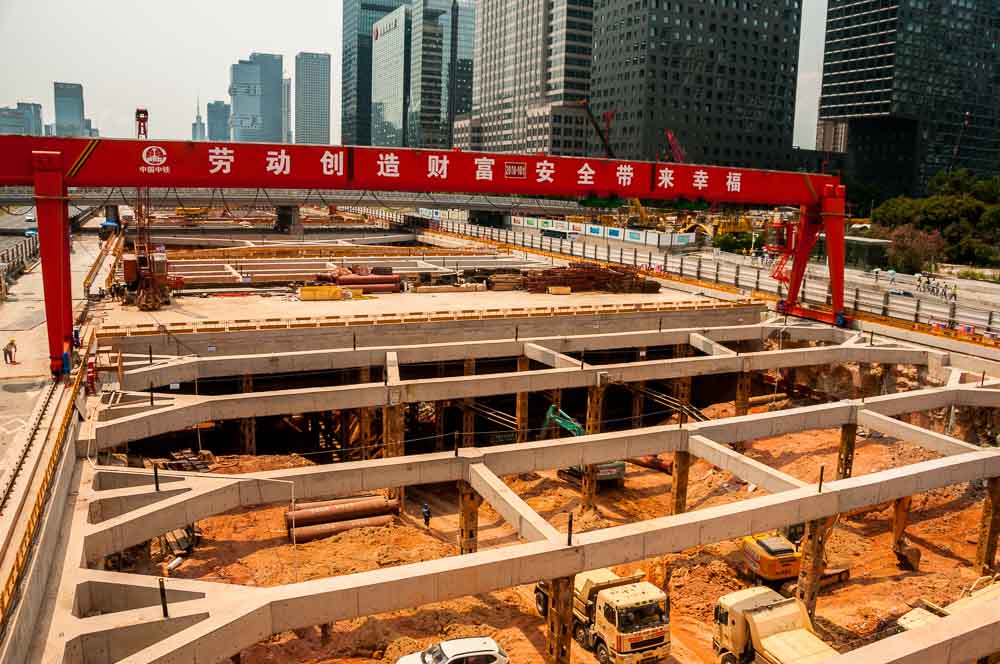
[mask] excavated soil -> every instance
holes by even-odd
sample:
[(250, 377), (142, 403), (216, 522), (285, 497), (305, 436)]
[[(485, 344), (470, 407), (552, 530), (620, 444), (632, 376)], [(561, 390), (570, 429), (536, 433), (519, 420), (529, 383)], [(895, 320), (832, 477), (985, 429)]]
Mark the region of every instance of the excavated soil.
[[(914, 496), (907, 538), (923, 554), (919, 572), (902, 570), (891, 550), (891, 505), (839, 520), (826, 551), (829, 567), (850, 567), (851, 580), (821, 594), (816, 624), (822, 635), (842, 653), (885, 635), (893, 620), (923, 597), (940, 604), (952, 601), (977, 578), (970, 564), (974, 560), (983, 489), (964, 484)], [(198, 522), (207, 539), (173, 575), (255, 585), (273, 585), (456, 555), (456, 495), (453, 487), (442, 485), (408, 490), (407, 512), (390, 526), (353, 532), (299, 546), (297, 556), (285, 538), (281, 507), (242, 511)], [(243, 664), (289, 664), (293, 662), (369, 664), (387, 662), (446, 638), (486, 634), (498, 640), (517, 664), (544, 662), (545, 625), (533, 608), (532, 587), (521, 587), (337, 623), (325, 643), (318, 628), (283, 633), (242, 652)], [(673, 649), (668, 663), (689, 664), (716, 662), (711, 648), (712, 608), (717, 597), (748, 585), (739, 575), (740, 557), (737, 541), (726, 541), (615, 568), (621, 573), (642, 569), (653, 583), (670, 589)], [(580, 515), (578, 489), (548, 471), (504, 478), (508, 485), (554, 526), (565, 532), (570, 511), (574, 513), (574, 531), (579, 532), (668, 515), (671, 476), (630, 465), (625, 488), (599, 492), (596, 512)], [(827, 479), (835, 476), (839, 429), (806, 432), (748, 442), (745, 454), (805, 481), (816, 481), (822, 465)], [(761, 491), (699, 460), (690, 471), (689, 509), (693, 510), (763, 495)], [(938, 455), (894, 439), (867, 437), (863, 431), (858, 435), (854, 474), (860, 475), (931, 459)], [(517, 544), (517, 534), (486, 504), (480, 510), (480, 547), (485, 548)], [(284, 466), (277, 460), (239, 461), (237, 472)], [(431, 528), (425, 529), (419, 519), (419, 505), (426, 500), (432, 509)], [(705, 410), (713, 418), (732, 415), (733, 404), (719, 404)], [(594, 662), (593, 656), (574, 643), (573, 661)], [(778, 401), (772, 410), (798, 404)], [(302, 465), (303, 459), (295, 458), (288, 463)]]

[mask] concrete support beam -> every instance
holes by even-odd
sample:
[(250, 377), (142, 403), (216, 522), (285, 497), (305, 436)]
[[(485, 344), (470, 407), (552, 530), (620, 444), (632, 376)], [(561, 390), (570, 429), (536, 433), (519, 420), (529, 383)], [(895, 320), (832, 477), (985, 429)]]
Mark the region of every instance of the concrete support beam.
[(991, 574), (995, 566), (998, 541), (1000, 534), (1000, 477), (993, 477), (987, 480), (987, 491), (984, 500), (980, 528), (979, 539), (976, 554), (975, 566), (981, 575)]
[(516, 529), (520, 537), (528, 541), (557, 541), (561, 538), (557, 530), (531, 508), (496, 475), (482, 463), (474, 463), (469, 466), (469, 474), (468, 487), (493, 507), (510, 524)]
[(683, 514), (686, 510), (687, 493), (688, 487), (690, 466), (692, 461), (691, 454), (686, 451), (681, 450), (674, 453), (673, 460), (672, 480), (671, 487), (671, 514), (676, 515)]
[(548, 634), (545, 659), (548, 664), (569, 664), (571, 660), (571, 654), (573, 623), (573, 576), (565, 576), (550, 580), (548, 584), (549, 592), (549, 604), (546, 619)]
[(394, 351), (385, 353), (385, 363), (384, 367), (386, 374), (386, 384), (391, 385), (399, 385), (401, 381), (400, 374), (400, 365), (397, 353)]
[[(518, 392), (516, 396), (516, 442), (521, 443), (527, 440), (529, 413), (529, 392)], [(530, 361), (528, 357), (521, 355), (518, 359), (518, 371), (521, 372), (530, 370)]]
[(734, 356), (738, 354), (735, 351), (700, 333), (691, 333), (689, 336), (689, 344), (693, 347), (708, 355), (717, 355)]
[(814, 616), (821, 582), (821, 578), (825, 570), (825, 545), (833, 526), (834, 516), (820, 519), (811, 520), (806, 523), (805, 536), (800, 547), (801, 555), (800, 572), (796, 588), (796, 595), (803, 603), (810, 617)]
[(461, 480), (458, 484), (459, 500), (459, 545), (461, 554), (477, 552), (478, 524), (478, 510), (484, 500), (472, 487), (468, 482)]
[(533, 343), (524, 343), (523, 355), (530, 359), (553, 368), (579, 368), (581, 363), (576, 359), (546, 347)]
[[(256, 455), (257, 451), (256, 444), (256, 417), (248, 417), (240, 419), (240, 445), (241, 453), (247, 455)], [(253, 375), (244, 374), (242, 382), (242, 393), (253, 393)]]
[(712, 465), (717, 466), (741, 479), (764, 489), (771, 493), (777, 493), (803, 487), (807, 484), (789, 475), (743, 455), (723, 445), (699, 435), (691, 435), (688, 440), (688, 451), (693, 455), (703, 459)]
[[(604, 400), (606, 388), (603, 384), (589, 387), (588, 394), (586, 424), (585, 430), (587, 435), (592, 435), (600, 433), (603, 422)], [(595, 509), (594, 499), (596, 495), (597, 485), (597, 469), (595, 464), (588, 464), (584, 466), (581, 481), (581, 512)]]
[(854, 459), (855, 451), (857, 428), (858, 424), (849, 422), (841, 425), (841, 429), (836, 479), (844, 479), (852, 476), (853, 463)]
[(858, 424), (892, 437), (912, 443), (943, 455), (962, 454), (982, 449), (977, 446), (965, 442), (947, 435), (928, 430), (867, 409), (858, 410)]

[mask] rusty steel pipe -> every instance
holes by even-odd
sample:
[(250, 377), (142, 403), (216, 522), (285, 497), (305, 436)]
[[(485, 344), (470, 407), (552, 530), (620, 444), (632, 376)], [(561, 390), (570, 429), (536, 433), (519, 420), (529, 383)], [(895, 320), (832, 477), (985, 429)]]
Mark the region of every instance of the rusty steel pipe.
[(319, 524), (303, 527), (296, 527), (290, 531), (290, 537), (299, 544), (327, 537), (361, 527), (382, 527), (390, 524), (395, 517), (391, 514), (351, 520)]
[(656, 454), (627, 459), (628, 463), (649, 469), (659, 471), (668, 474), (672, 474), (673, 468), (673, 462), (661, 459)]
[(320, 501), (308, 502), (298, 502), (294, 505), (296, 510), (303, 510), (355, 502), (366, 499), (379, 497), (379, 494), (371, 494), (367, 495), (360, 495)]
[(337, 284), (346, 286), (365, 285), (398, 284), (401, 278), (400, 275), (355, 275), (341, 275), (337, 277)]
[(348, 520), (376, 516), (398, 511), (400, 501), (379, 496), (335, 505), (290, 511), (285, 514), (286, 525), (288, 529)]

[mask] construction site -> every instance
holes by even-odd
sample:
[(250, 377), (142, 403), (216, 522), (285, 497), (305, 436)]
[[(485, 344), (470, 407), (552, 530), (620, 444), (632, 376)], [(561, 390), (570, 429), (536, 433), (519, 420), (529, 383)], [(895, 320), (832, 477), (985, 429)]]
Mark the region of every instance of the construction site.
[[(20, 352), (45, 364), (56, 380), (42, 392), (21, 440), (4, 451), (3, 661), (102, 664), (115, 662), (390, 663), (415, 652), (431, 663), (434, 644), (452, 639), (491, 638), (508, 662), (838, 663), (995, 661), (1000, 654), (1000, 585), (995, 562), (1000, 523), (1000, 349), (970, 336), (931, 334), (911, 322), (866, 318), (844, 300), (843, 189), (833, 176), (746, 171), (744, 193), (720, 184), (703, 195), (727, 205), (801, 206), (799, 215), (777, 214), (784, 254), (775, 269), (780, 301), (757, 289), (727, 289), (703, 275), (670, 275), (647, 266), (580, 257), (560, 243), (532, 249), (442, 231), (409, 207), (270, 204), (156, 203), (129, 170), (146, 141), (2, 140), (0, 184), (36, 187), (48, 335)], [(133, 205), (102, 208), (69, 239), (44, 224), (65, 222), (66, 186), (135, 187)], [(203, 156), (161, 141), (175, 169), (156, 186), (265, 187), (242, 172), (230, 183), (190, 174)], [(818, 233), (827, 233), (827, 302), (797, 300)], [(356, 170), (329, 185), (304, 176), (287, 187), (377, 190), (365, 180), (373, 150), (342, 147)], [(484, 183), (484, 194), (539, 195), (526, 184)], [(615, 181), (615, 161), (592, 160), (599, 183)], [(479, 185), (447, 183), (448, 192), (479, 191)], [(465, 664), (502, 661), (491, 655), (468, 655)], [(16, 281), (7, 307), (23, 306)], [(583, 195), (571, 182), (553, 195)], [(663, 165), (632, 163), (649, 176)], [(397, 149), (404, 165), (421, 154)], [(578, 158), (550, 158), (575, 170)], [(402, 182), (393, 192), (430, 185)], [(239, 153), (267, 147), (232, 144)], [(636, 188), (657, 181), (636, 175)]]

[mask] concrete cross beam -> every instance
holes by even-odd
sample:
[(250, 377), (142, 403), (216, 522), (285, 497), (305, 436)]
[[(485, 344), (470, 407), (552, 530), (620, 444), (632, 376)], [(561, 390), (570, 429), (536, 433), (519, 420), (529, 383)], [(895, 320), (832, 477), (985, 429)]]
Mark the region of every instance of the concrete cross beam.
[(688, 452), (720, 468), (745, 481), (761, 487), (771, 493), (777, 493), (806, 486), (807, 483), (741, 454), (704, 436), (693, 435), (688, 438)]
[(530, 359), (553, 368), (579, 368), (587, 366), (581, 362), (564, 354), (534, 343), (523, 343), (523, 354)]
[(738, 354), (735, 351), (700, 333), (691, 333), (689, 336), (689, 344), (695, 348), (708, 355), (713, 355), (734, 356)]
[(950, 436), (932, 431), (865, 409), (860, 409), (857, 415), (857, 424), (882, 433), (920, 446), (943, 455), (951, 455), (977, 451), (982, 449), (978, 446), (970, 444)]
[(543, 541), (558, 542), (562, 537), (558, 531), (529, 506), (506, 485), (503, 480), (492, 472), (482, 463), (468, 465), (468, 482), (482, 498), (501, 514), (505, 520), (514, 527), (522, 538), (530, 542)]
[(394, 350), (385, 354), (386, 385), (398, 385), (401, 383), (400, 372), (400, 364), (398, 356)]

